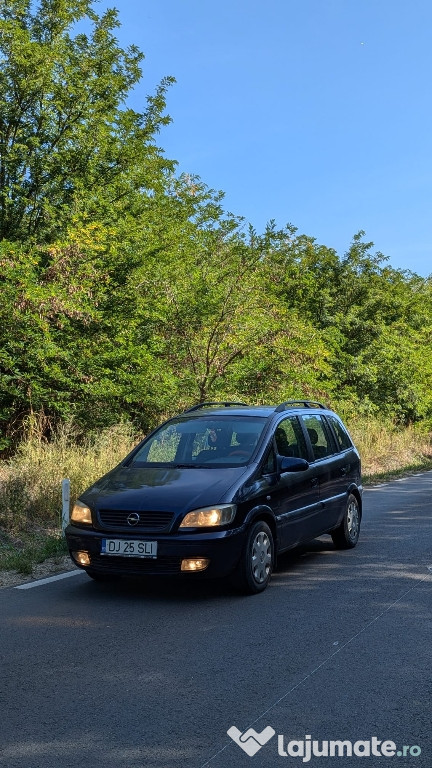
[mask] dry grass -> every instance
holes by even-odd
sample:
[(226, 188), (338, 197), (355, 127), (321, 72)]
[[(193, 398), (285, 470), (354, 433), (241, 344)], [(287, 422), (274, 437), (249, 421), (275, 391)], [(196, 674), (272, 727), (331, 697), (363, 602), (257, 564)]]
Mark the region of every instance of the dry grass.
[(61, 483), (66, 476), (71, 482), (71, 504), (90, 485), (118, 463), (132, 448), (136, 441), (131, 426), (123, 423), (102, 432), (81, 442), (71, 426), (64, 426), (49, 443), (35, 435), (22, 442), (16, 455), (11, 460), (0, 465), (0, 527), (14, 535), (40, 527), (58, 529), (61, 518)]
[(27, 575), (34, 573), (37, 565), (49, 558), (60, 559), (67, 551), (65, 542), (61, 535), (62, 480), (67, 477), (71, 480), (71, 504), (91, 484), (124, 458), (137, 441), (129, 424), (120, 424), (82, 441), (71, 426), (64, 426), (50, 442), (41, 439), (36, 429), (21, 444), (17, 453), (10, 461), (0, 464), (0, 570), (12, 569)]
[(352, 436), (362, 458), (362, 467), (364, 478), (390, 475), (400, 471), (423, 467), (427, 468), (432, 462), (432, 447), (431, 436), (419, 433), (414, 427), (408, 427), (403, 429), (397, 428), (390, 422), (385, 422), (375, 419), (364, 419), (350, 422), (348, 425)]

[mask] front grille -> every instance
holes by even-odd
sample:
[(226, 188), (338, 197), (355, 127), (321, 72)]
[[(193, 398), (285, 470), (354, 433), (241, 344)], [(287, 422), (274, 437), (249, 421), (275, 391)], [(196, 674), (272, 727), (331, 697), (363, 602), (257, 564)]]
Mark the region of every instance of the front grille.
[[(103, 527), (111, 529), (113, 528), (124, 529), (132, 531), (148, 530), (155, 531), (166, 531), (170, 526), (174, 516), (172, 512), (158, 511), (150, 511), (134, 512), (130, 510), (109, 510), (101, 509), (99, 512), (99, 519), (100, 523)], [(135, 525), (128, 524), (128, 518), (131, 514), (135, 514), (139, 515), (139, 522)]]
[(101, 572), (117, 573), (143, 575), (148, 574), (171, 575), (180, 573), (181, 558), (172, 556), (161, 556), (156, 559), (139, 558), (115, 556), (108, 556), (91, 554), (91, 565)]

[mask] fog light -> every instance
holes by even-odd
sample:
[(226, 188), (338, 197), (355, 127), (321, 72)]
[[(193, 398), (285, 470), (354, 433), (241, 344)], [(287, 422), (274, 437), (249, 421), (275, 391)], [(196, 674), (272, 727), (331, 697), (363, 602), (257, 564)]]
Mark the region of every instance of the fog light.
[(88, 552), (84, 551), (74, 551), (73, 550), (72, 555), (74, 559), (79, 565), (86, 566), (90, 565), (90, 557)]
[(183, 559), (181, 565), (181, 571), (187, 571), (192, 572), (201, 571), (205, 570), (208, 566), (210, 561), (208, 558), (199, 558), (197, 559)]

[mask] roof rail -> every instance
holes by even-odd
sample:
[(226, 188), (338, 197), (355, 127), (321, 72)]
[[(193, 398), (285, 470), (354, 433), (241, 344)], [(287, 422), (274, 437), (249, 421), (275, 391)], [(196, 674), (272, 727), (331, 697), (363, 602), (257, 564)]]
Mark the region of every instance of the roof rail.
[(244, 406), (248, 407), (248, 404), (243, 402), (231, 401), (223, 401), (219, 402), (213, 401), (207, 401), (205, 402), (199, 403), (184, 411), (184, 413), (188, 413), (205, 407), (220, 406), (226, 407), (237, 406)]
[(279, 412), (283, 411), (287, 409), (287, 407), (294, 406), (300, 406), (306, 408), (317, 408), (326, 409), (325, 405), (317, 401), (299, 400), (290, 400), (282, 403), (275, 408), (275, 412)]

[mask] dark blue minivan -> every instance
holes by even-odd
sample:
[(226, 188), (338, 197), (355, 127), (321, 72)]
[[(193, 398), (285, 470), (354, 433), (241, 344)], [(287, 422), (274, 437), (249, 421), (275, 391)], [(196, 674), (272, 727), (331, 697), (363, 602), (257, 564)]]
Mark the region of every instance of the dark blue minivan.
[(278, 554), (328, 532), (337, 548), (353, 548), (358, 541), (362, 511), (362, 493), (360, 457), (345, 426), (337, 415), (320, 403), (301, 400), (285, 402), (277, 406), (250, 406), (240, 403), (202, 403), (161, 425), (137, 446), (120, 464), (83, 493), (74, 506), (66, 535), (71, 558), (93, 578), (99, 580), (126, 575), (177, 575), (190, 578), (230, 576), (236, 585), (247, 594), (261, 592), (268, 585)]

